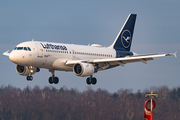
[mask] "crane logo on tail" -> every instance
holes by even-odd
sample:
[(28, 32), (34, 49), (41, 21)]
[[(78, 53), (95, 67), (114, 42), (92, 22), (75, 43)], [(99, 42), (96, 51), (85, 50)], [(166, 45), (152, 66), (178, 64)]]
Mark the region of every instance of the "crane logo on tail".
[(130, 46), (131, 42), (131, 34), (129, 30), (124, 30), (121, 35), (121, 39), (122, 45), (126, 48), (128, 48)]

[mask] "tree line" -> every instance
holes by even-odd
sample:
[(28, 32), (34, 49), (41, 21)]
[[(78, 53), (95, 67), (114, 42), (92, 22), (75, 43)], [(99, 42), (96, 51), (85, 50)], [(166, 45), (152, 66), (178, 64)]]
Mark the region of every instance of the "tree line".
[[(90, 88), (80, 93), (77, 89), (67, 89), (65, 86), (59, 89), (52, 87), (44, 87), (42, 90), (38, 85), (33, 88), (27, 87), (23, 89), (18, 88), (8, 85), (10, 86), (0, 86), (0, 120), (143, 120), (144, 108), (144, 102), (149, 99), (145, 98), (145, 94), (152, 92), (148, 90), (133, 92), (133, 89), (121, 89), (114, 93), (109, 93), (108, 91), (100, 89), (94, 90)], [(161, 120), (180, 120), (180, 87), (172, 89), (169, 89), (166, 85), (158, 88), (154, 88), (154, 93), (158, 94), (158, 98), (153, 99), (157, 102), (157, 106), (154, 110), (154, 119)]]

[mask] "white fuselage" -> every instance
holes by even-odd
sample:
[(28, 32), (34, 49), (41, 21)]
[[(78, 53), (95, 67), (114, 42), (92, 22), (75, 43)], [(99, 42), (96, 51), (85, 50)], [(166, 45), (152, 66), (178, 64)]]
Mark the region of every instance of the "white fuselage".
[[(64, 63), (65, 62), (68, 60), (89, 60), (100, 59), (115, 58), (116, 56), (116, 51), (113, 49), (106, 47), (101, 47), (101, 46), (96, 44), (96, 45), (87, 46), (81, 45), (68, 44), (56, 43), (44, 42), (30, 41), (28, 42), (23, 42), (16, 46), (16, 48), (24, 47), (28, 47), (32, 50), (31, 51), (25, 50), (24, 49), (18, 50), (17, 49), (12, 51), (9, 57), (11, 61), (19, 65), (26, 66), (32, 66), (40, 68), (55, 69), (57, 70), (72, 71), (72, 66), (65, 66)], [(52, 64), (54, 64), (57, 59), (60, 65), (62, 60), (62, 65), (59, 66), (62, 66), (57, 68)]]

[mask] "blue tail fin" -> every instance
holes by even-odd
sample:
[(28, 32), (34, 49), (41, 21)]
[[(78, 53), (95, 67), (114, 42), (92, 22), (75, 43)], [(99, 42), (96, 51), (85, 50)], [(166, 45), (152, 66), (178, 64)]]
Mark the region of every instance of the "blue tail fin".
[(130, 14), (124, 24), (116, 38), (112, 45), (109, 47), (114, 49), (117, 50), (126, 51), (130, 51), (132, 40), (134, 28), (136, 19), (136, 14)]

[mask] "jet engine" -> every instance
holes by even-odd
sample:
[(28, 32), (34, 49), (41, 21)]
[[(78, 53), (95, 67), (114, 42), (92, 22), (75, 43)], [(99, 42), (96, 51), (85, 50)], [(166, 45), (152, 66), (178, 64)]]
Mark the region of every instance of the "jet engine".
[(16, 72), (20, 75), (27, 76), (35, 74), (35, 73), (40, 71), (40, 69), (32, 66), (28, 66), (30, 67), (26, 66), (16, 65)]
[(76, 64), (75, 64), (73, 68), (73, 72), (78, 76), (84, 77), (87, 76), (93, 75), (94, 71), (95, 73), (94, 65), (93, 64), (85, 63), (78, 63)]

